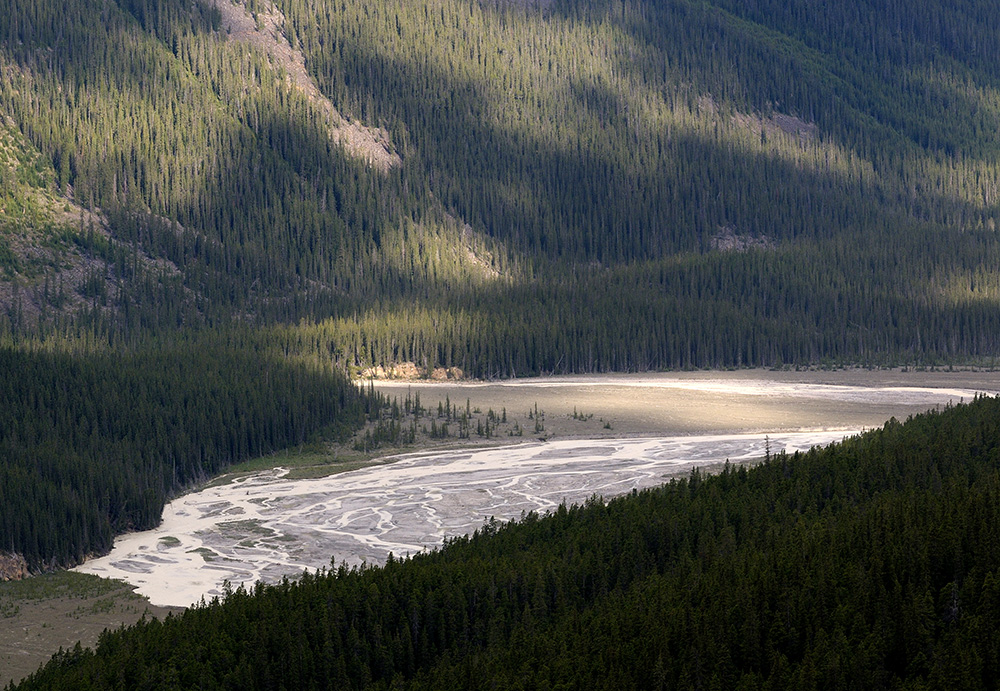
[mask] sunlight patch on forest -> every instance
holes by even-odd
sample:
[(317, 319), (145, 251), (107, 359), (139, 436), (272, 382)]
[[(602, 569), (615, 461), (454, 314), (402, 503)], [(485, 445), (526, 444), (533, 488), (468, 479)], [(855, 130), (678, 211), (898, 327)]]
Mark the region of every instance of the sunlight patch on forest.
[(949, 306), (956, 306), (980, 303), (1000, 303), (1000, 272), (992, 271), (982, 267), (975, 271), (956, 273), (946, 279), (942, 284), (938, 292), (941, 299)]
[[(628, 68), (637, 59), (651, 59), (655, 51), (610, 21), (592, 22), (512, 11), (497, 15), (484, 11), (472, 21), (484, 25), (467, 51), (476, 56), (483, 71), (475, 72), (457, 60), (468, 27), (446, 25), (441, 40), (413, 48), (417, 56), (401, 54), (402, 49), (387, 45), (383, 49), (403, 64), (430, 64), (439, 73), (464, 80), (480, 95), (482, 114), (498, 131), (515, 140), (528, 140), (543, 155), (555, 154), (567, 160), (602, 161), (634, 176), (648, 175), (648, 153), (639, 153), (666, 133), (667, 140), (686, 137), (729, 152), (782, 161), (796, 167), (860, 185), (878, 184), (873, 165), (859, 154), (830, 140), (813, 124), (786, 112), (758, 113), (738, 111), (729, 104), (719, 105), (710, 93), (699, 93), (692, 84), (667, 80), (668, 73), (651, 77)], [(400, 24), (406, 25), (409, 10), (399, 7)], [(505, 190), (509, 196), (530, 195), (530, 190)], [(797, 120), (803, 127), (788, 126)]]
[(1000, 126), (1000, 90), (972, 81), (949, 70), (944, 65), (910, 70), (905, 76), (919, 86), (914, 89), (922, 100), (920, 110), (924, 112), (942, 111), (956, 114), (961, 133), (968, 146), (955, 146), (948, 142), (937, 142), (938, 133), (917, 122), (911, 136), (932, 150), (920, 160), (912, 162), (902, 173), (908, 187), (914, 195), (934, 195), (979, 211), (992, 211), (985, 224), (989, 230), (996, 230), (997, 208), (1000, 201), (1000, 170), (994, 150), (982, 150), (984, 133), (995, 132)]
[[(600, 160), (637, 176), (649, 173), (642, 155), (629, 155), (663, 135), (690, 138), (730, 152), (784, 162), (797, 169), (831, 177), (849, 186), (882, 188), (887, 175), (913, 181), (909, 186), (913, 197), (926, 196), (929, 204), (940, 197), (982, 211), (995, 204), (1000, 192), (996, 165), (980, 157), (921, 155), (889, 171), (850, 146), (841, 145), (814, 124), (792, 112), (739, 110), (727, 101), (717, 102), (710, 93), (698, 93), (693, 85), (628, 69), (634, 61), (651, 57), (655, 51), (611, 21), (562, 18), (527, 12), (507, 12), (497, 16), (486, 12), (478, 19), (487, 25), (480, 38), (484, 74), (466, 74), (485, 101), (482, 109), (498, 130), (514, 137), (531, 139), (538, 150), (571, 159)], [(974, 101), (984, 127), (1000, 120), (1000, 93), (981, 85), (959, 84), (947, 72), (925, 70), (913, 77), (925, 84), (931, 102), (959, 98)], [(446, 74), (456, 71), (452, 49), (463, 36), (457, 26), (455, 36), (430, 47), (422, 57)], [(949, 225), (968, 227), (983, 223), (956, 207), (948, 216)], [(988, 228), (996, 228), (992, 217), (984, 222)], [(507, 195), (521, 194), (523, 190), (506, 190)], [(817, 62), (811, 69), (822, 71), (825, 67)]]
[[(537, 136), (539, 143), (556, 143), (559, 151), (569, 154), (579, 150), (579, 131), (600, 134), (587, 140), (587, 144), (598, 156), (641, 174), (643, 165), (638, 159), (614, 160), (630, 147), (622, 147), (619, 140), (633, 140), (638, 147), (666, 131), (691, 136), (709, 144), (786, 161), (799, 168), (870, 183), (877, 181), (871, 162), (828, 139), (814, 124), (778, 110), (770, 113), (741, 112), (728, 103), (722, 105), (709, 93), (698, 93), (692, 85), (651, 78), (646, 74), (637, 74), (624, 67), (639, 57), (648, 57), (653, 51), (611, 23), (591, 24), (581, 21), (547, 19), (544, 23), (536, 17), (515, 15), (526, 24), (515, 35), (553, 32), (555, 37), (528, 46), (506, 67), (512, 84), (520, 74), (531, 74), (527, 82), (551, 82), (547, 96), (527, 98), (490, 80), (483, 83), (493, 102), (503, 104), (494, 110), (496, 125), (508, 131)], [(590, 53), (568, 53), (560, 47), (590, 45)], [(530, 61), (524, 56), (539, 53), (545, 57)], [(553, 120), (546, 115), (557, 111), (561, 117)], [(607, 120), (608, 112), (614, 113), (613, 124)]]
[(397, 224), (383, 229), (374, 263), (388, 268), (403, 282), (411, 281), (417, 285), (425, 283), (437, 286), (468, 287), (474, 285), (506, 284), (523, 278), (523, 267), (527, 261), (522, 258), (509, 256), (511, 252), (480, 231), (474, 230), (470, 225), (442, 212), (439, 218), (427, 218), (417, 222), (403, 217)]

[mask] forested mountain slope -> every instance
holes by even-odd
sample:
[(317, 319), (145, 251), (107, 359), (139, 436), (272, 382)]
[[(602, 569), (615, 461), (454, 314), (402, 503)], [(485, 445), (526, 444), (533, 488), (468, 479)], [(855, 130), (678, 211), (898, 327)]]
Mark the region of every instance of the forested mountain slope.
[(96, 298), (108, 293), (108, 261), (87, 249), (99, 244), (107, 244), (107, 232), (99, 217), (62, 196), (53, 187), (53, 172), (50, 164), (24, 137), (10, 119), (0, 122), (0, 301), (3, 305), (7, 330), (19, 331), (35, 321), (49, 319), (52, 313), (96, 309)]
[[(323, 1), (136, 0), (0, 1), (0, 358), (4, 358), (0, 485), (5, 493), (73, 527), (65, 540), (3, 512), (0, 549), (31, 555), (32, 567), (72, 563), (107, 546), (110, 532), (150, 524), (165, 496), (239, 458), (358, 423), (370, 402), (345, 387), (343, 373), (405, 361), (496, 377), (556, 372), (799, 364), (995, 363), (1000, 351), (1000, 242), (997, 238), (1000, 131), (1000, 56), (992, 29), (1000, 24), (1000, 5), (984, 0), (957, 3), (862, 0), (819, 4), (771, 0)], [(239, 441), (214, 426), (235, 420), (247, 431)], [(90, 467), (105, 443), (116, 450), (100, 458), (122, 474)]]
[[(997, 210), (1000, 57), (991, 30), (1000, 20), (997, 4), (859, 0), (830, 4), (735, 0), (488, 2), (481, 0), (337, 2), (309, 0), (248, 1), (80, 0), (59, 4), (4, 0), (0, 8), (0, 111), (49, 169), (47, 191), (97, 215), (108, 239), (95, 249), (112, 280), (97, 311), (65, 308), (40, 316), (43, 331), (65, 314), (98, 330), (129, 335), (183, 325), (289, 324), (283, 337), (354, 368), (408, 360), (491, 376), (542, 372), (805, 363), (826, 359), (869, 363), (993, 359), (1000, 348)], [(65, 271), (55, 265), (30, 278), (7, 265), (7, 305), (37, 297)]]
[(439, 551), (375, 568), (339, 568), (275, 586), (257, 586), (170, 618), (103, 635), (97, 650), (65, 651), (17, 688), (234, 688), (476, 689), (481, 688), (996, 688), (999, 671), (1000, 556), (1000, 399), (977, 399), (974, 403), (898, 422), (822, 450), (773, 457), (758, 468), (728, 468), (716, 477), (699, 475), (605, 503), (599, 500), (505, 525), (488, 523), (473, 537), (454, 540)]

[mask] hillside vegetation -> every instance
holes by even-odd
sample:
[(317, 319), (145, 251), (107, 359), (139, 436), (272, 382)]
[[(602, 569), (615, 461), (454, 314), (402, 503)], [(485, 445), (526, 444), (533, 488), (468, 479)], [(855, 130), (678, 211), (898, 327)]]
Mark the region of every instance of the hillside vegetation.
[[(344, 437), (385, 403), (350, 386), (347, 377), (373, 367), (450, 368), (486, 378), (546, 373), (830, 364), (996, 364), (1000, 349), (1000, 43), (1000, 6), (994, 0), (847, 0), (831, 4), (778, 0), (64, 0), (0, 0), (0, 557), (36, 571), (70, 565), (109, 548), (113, 534), (154, 524), (167, 497), (241, 460), (291, 445)], [(169, 621), (106, 635), (99, 652), (65, 652), (31, 682), (37, 687), (308, 686), (342, 682), (356, 686), (718, 686), (990, 687), (996, 678), (996, 401), (885, 428), (831, 450), (672, 484), (661, 490), (497, 527), (427, 557), (354, 572), (343, 569), (208, 605)]]
[(234, 688), (476, 689), (481, 688), (901, 688), (914, 689), (995, 688), (998, 677), (1000, 526), (1000, 399), (981, 400), (885, 427), (825, 449), (774, 457), (754, 469), (728, 467), (716, 477), (699, 475), (607, 502), (597, 499), (541, 517), (531, 514), (512, 524), (488, 523), (473, 536), (450, 541), (442, 550), (374, 568), (349, 569), (341, 565), (291, 583), (240, 590), (179, 615), (104, 634), (96, 650), (66, 650), (17, 688)]
[[(233, 319), (288, 326), (284, 337), (357, 369), (407, 360), (492, 377), (545, 372), (852, 362), (870, 363), (992, 361), (998, 353), (997, 167), (1000, 57), (988, 29), (1000, 21), (995, 3), (846, 2), (819, 6), (738, 0), (487, 2), (480, 0), (344, 3), (297, 0), (189, 3), (178, 0), (76, 0), (63, 6), (6, 0), (0, 6), (0, 111), (41, 155), (51, 192), (100, 215), (108, 239), (92, 247), (115, 280), (95, 295), (102, 310), (59, 309), (90, 328), (134, 335), (183, 324), (226, 327)], [(22, 289), (9, 306), (46, 289), (6, 271)], [(58, 317), (42, 315), (28, 326), (44, 330)], [(57, 286), (63, 270), (55, 266), (40, 272)]]

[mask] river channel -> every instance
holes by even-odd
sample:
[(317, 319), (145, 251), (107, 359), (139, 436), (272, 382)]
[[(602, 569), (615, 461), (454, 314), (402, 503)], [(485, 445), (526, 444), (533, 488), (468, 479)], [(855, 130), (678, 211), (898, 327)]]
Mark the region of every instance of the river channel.
[[(446, 537), (469, 534), (490, 519), (511, 520), (531, 511), (547, 512), (562, 503), (578, 503), (596, 495), (608, 498), (690, 473), (692, 467), (752, 461), (765, 455), (765, 442), (773, 453), (833, 443), (859, 431), (858, 421), (884, 422), (890, 410), (908, 411), (955, 403), (991, 386), (874, 386), (864, 382), (845, 385), (776, 382), (772, 385), (706, 378), (671, 384), (660, 381), (655, 388), (668, 392), (674, 402), (660, 402), (669, 415), (685, 411), (690, 396), (720, 396), (751, 411), (761, 409), (763, 392), (801, 410), (818, 410), (826, 400), (834, 412), (823, 427), (795, 428), (794, 419), (773, 432), (753, 422), (751, 431), (733, 431), (732, 420), (717, 425), (722, 431), (678, 429), (684, 433), (603, 438), (554, 438), (501, 446), (419, 452), (398, 456), (393, 462), (317, 479), (288, 480), (282, 467), (243, 477), (181, 496), (166, 506), (159, 528), (119, 537), (111, 554), (87, 562), (78, 570), (129, 581), (155, 605), (187, 606), (223, 593), (226, 584), (250, 586), (257, 581), (273, 582), (336, 563), (382, 564), (390, 553), (403, 557), (440, 546)], [(548, 386), (600, 388), (600, 377), (581, 382), (561, 381)], [(629, 391), (651, 384), (640, 379), (614, 380), (614, 385)]]

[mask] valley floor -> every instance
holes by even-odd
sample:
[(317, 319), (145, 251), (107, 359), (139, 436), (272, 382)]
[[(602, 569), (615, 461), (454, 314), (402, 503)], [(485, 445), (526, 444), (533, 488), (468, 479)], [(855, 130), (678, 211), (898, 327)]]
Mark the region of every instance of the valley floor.
[[(432, 503), (411, 502), (402, 495), (421, 485), (429, 495), (445, 486), (440, 479), (421, 483), (420, 474), (434, 475), (427, 452), (439, 451), (462, 463), (477, 462), (495, 469), (514, 463), (537, 464), (558, 459), (561, 475), (577, 473), (590, 479), (571, 500), (578, 501), (589, 493), (614, 494), (607, 482), (627, 491), (629, 483), (600, 475), (602, 460), (650, 452), (654, 445), (665, 455), (665, 438), (681, 438), (691, 450), (696, 440), (747, 438), (747, 448), (702, 446), (705, 461), (715, 460), (721, 447), (724, 458), (760, 457), (763, 449), (762, 435), (769, 434), (773, 451), (784, 449), (793, 433), (811, 432), (799, 442), (826, 443), (847, 432), (880, 426), (891, 417), (902, 419), (927, 409), (970, 400), (977, 393), (1000, 393), (1000, 373), (971, 371), (850, 370), (696, 372), (558, 377), (496, 382), (375, 382), (376, 389), (400, 401), (417, 396), (427, 412), (418, 424), (427, 425), (437, 418), (438, 403), (447, 402), (477, 420), (506, 418), (488, 439), (473, 432), (465, 439), (432, 440), (421, 434), (397, 470), (390, 466), (369, 471), (367, 476), (352, 476), (343, 496), (316, 501), (292, 501), (292, 511), (324, 521), (316, 506), (325, 503), (345, 503), (359, 482), (388, 487), (393, 475), (412, 475), (383, 500), (392, 507), (384, 517), (384, 506), (359, 505), (340, 509), (334, 531), (356, 544), (370, 544), (372, 561), (405, 543), (418, 550), (429, 533), (427, 526), (439, 520)], [(112, 589), (89, 601), (79, 593), (52, 591), (44, 600), (0, 587), (2, 628), (15, 633), (0, 640), (0, 685), (27, 673), (61, 647), (93, 643), (100, 628), (134, 621), (148, 605), (127, 587)], [(293, 452), (258, 460), (230, 478), (229, 492), (242, 488), (248, 505), (229, 501), (223, 527), (243, 549), (268, 549), (268, 541), (291, 548), (291, 539), (253, 513), (267, 504), (267, 485), (292, 497), (301, 493), (274, 472), (256, 476), (247, 473), (286, 465), (301, 476), (327, 475), (383, 461), (343, 446), (322, 451)], [(158, 559), (175, 560), (170, 551), (178, 551), (200, 563), (202, 571), (224, 573), (229, 560), (215, 544), (193, 549), (187, 535), (163, 533), (146, 550), (147, 563), (119, 556), (88, 562), (84, 571), (117, 559), (119, 570), (159, 580), (151, 565)], [(524, 503), (524, 509), (546, 508), (545, 501), (557, 503), (567, 496), (565, 483), (545, 489), (540, 473), (516, 473), (532, 486), (511, 485), (513, 492), (542, 497), (542, 504)], [(480, 451), (495, 456), (492, 463), (457, 449), (472, 446), (496, 447), (505, 443), (522, 444), (503, 453)], [(593, 460), (569, 459), (559, 449), (592, 439)], [(333, 544), (312, 546), (317, 562), (294, 564), (315, 567), (346, 547)], [(650, 475), (639, 462), (626, 477), (645, 475), (644, 485), (669, 475), (660, 468)], [(522, 507), (500, 498), (495, 515), (513, 518)], [(202, 584), (159, 583), (160, 589), (196, 592)], [(483, 522), (482, 506), (463, 525), (472, 530)], [(483, 479), (482, 496), (490, 499), (489, 483), (510, 482), (498, 477)], [(407, 527), (406, 514), (425, 523), (422, 528)], [(82, 631), (79, 620), (86, 614), (94, 631)], [(278, 572), (276, 566), (269, 571), (248, 569), (254, 576)], [(687, 472), (693, 464), (684, 462), (677, 470)], [(462, 526), (446, 526), (451, 535)], [(250, 497), (256, 486), (264, 493)], [(203, 506), (190, 509), (204, 515)], [(195, 500), (200, 492), (181, 499)]]
[(851, 368), (834, 370), (745, 370), (563, 376), (487, 382), (376, 381), (374, 387), (388, 396), (402, 398), (419, 394), (423, 406), (432, 408), (446, 399), (463, 408), (467, 400), (482, 411), (506, 409), (531, 438), (532, 421), (527, 419), (527, 412), (535, 406), (544, 413), (544, 430), (538, 435), (549, 439), (598, 436), (623, 437), (717, 433), (743, 433), (835, 429), (870, 429), (894, 417), (900, 420), (938, 405), (968, 401), (977, 393), (1000, 394), (1000, 371), (872, 370)]
[(103, 630), (134, 623), (144, 616), (162, 618), (169, 612), (181, 609), (156, 607), (145, 598), (134, 592), (134, 587), (124, 582), (71, 572), (62, 572), (36, 576), (25, 580), (0, 583), (0, 688), (33, 672), (60, 648), (70, 649), (79, 641), (85, 648), (94, 646)]

